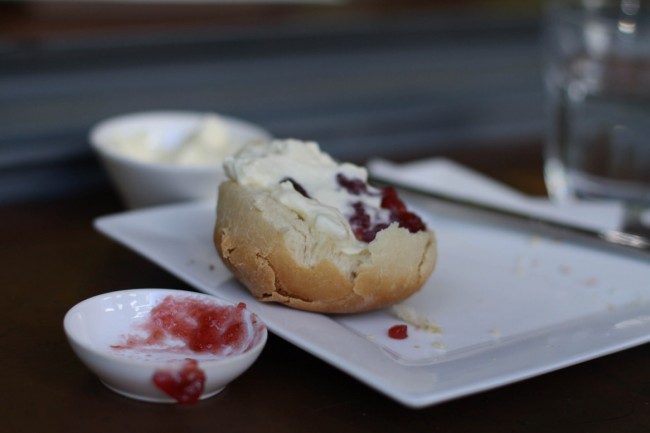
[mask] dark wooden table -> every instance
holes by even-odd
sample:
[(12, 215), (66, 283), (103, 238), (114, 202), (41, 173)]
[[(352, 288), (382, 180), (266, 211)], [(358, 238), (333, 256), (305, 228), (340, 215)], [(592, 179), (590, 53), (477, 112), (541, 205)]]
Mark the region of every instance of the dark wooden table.
[[(190, 432), (209, 431), (232, 432), (410, 432), (650, 432), (650, 345), (646, 345), (505, 387), (419, 410), (407, 409), (320, 360), (272, 335), (257, 364), (217, 396), (192, 406), (148, 404), (123, 397), (108, 390), (80, 363), (68, 346), (62, 328), (63, 315), (72, 305), (90, 296), (114, 290), (139, 287), (192, 288), (141, 257), (95, 232), (91, 223), (95, 217), (124, 209), (108, 188), (92, 195), (39, 203), (6, 206), (0, 209), (0, 253), (3, 313), (0, 320), (0, 369), (4, 391), (0, 400), (0, 430), (4, 432)], [(501, 151), (457, 152), (449, 156), (531, 194), (544, 194), (539, 146), (520, 146)]]

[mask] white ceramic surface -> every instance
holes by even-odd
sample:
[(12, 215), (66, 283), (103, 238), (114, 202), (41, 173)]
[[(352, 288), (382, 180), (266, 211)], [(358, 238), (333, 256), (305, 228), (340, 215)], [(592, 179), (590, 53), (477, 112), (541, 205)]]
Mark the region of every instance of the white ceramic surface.
[(100, 218), (95, 222), (98, 230), (138, 252), (204, 292), (214, 294), (234, 302), (243, 301), (264, 320), (271, 331), (355, 377), (368, 385), (410, 407), (422, 407), (525, 379), (650, 341), (650, 263), (615, 255), (477, 220), (444, 211), (428, 200), (411, 201), (436, 231), (439, 241), (440, 261), (434, 275), (420, 292), (404, 303), (439, 324), (442, 333), (436, 334), (411, 328), (408, 340), (393, 340), (386, 337), (386, 329), (401, 321), (389, 310), (357, 315), (330, 316), (299, 311), (276, 305), (257, 303), (226, 269), (215, 252), (211, 235), (214, 222), (214, 209), (210, 202), (191, 203), (124, 213)]
[[(168, 148), (181, 143), (184, 137), (199, 126), (207, 113), (184, 111), (153, 111), (127, 114), (104, 120), (92, 128), (89, 135), (90, 144), (100, 159), (116, 188), (128, 207), (134, 208), (206, 198), (215, 197), (218, 185), (225, 177), (221, 165), (213, 166), (184, 166), (136, 160), (113, 150), (111, 145), (116, 135), (127, 135), (149, 130), (158, 141)], [(219, 115), (225, 123), (229, 135), (234, 142), (267, 141), (271, 138), (270, 133), (259, 126), (240, 119)]]
[[(166, 370), (172, 367), (176, 368), (189, 357), (187, 353), (162, 353), (151, 356), (134, 356), (122, 353), (110, 346), (120, 344), (120, 338), (134, 332), (134, 324), (145, 315), (159, 302), (169, 295), (176, 297), (192, 297), (199, 300), (221, 305), (231, 305), (231, 303), (217, 298), (213, 296), (178, 290), (160, 289), (133, 289), (99, 295), (81, 302), (70, 309), (64, 319), (64, 329), (73, 350), (87, 367), (98, 376), (105, 385), (116, 392), (129, 397), (150, 402), (175, 403), (176, 401), (155, 386), (151, 378), (156, 370)], [(267, 331), (264, 326), (256, 344), (246, 352), (232, 356), (220, 357), (207, 353), (192, 353), (191, 358), (196, 359), (200, 368), (206, 375), (204, 391), (200, 398), (205, 399), (218, 393), (227, 385), (247, 370), (259, 356), (267, 340)]]

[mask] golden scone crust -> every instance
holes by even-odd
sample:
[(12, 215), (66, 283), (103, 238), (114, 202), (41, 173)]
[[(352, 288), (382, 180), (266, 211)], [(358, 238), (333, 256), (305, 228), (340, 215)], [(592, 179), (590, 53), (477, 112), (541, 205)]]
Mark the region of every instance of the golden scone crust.
[(379, 232), (375, 240), (368, 244), (368, 250), (361, 254), (347, 255), (336, 249), (333, 243), (322, 234), (315, 232), (298, 215), (274, 200), (266, 190), (243, 186), (233, 181), (225, 181), (220, 187), (214, 238), (215, 247), (226, 265), (259, 301), (278, 302), (302, 310), (332, 313), (348, 313), (366, 311), (384, 307), (400, 302), (420, 289), (435, 267), (437, 254), (435, 236), (430, 230), (413, 233), (394, 224)]

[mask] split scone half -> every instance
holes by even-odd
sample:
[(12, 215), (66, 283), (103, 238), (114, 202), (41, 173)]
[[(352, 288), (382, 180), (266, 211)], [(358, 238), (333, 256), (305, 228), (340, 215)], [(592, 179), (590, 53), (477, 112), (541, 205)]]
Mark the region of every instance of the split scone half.
[(321, 151), (316, 143), (293, 140), (277, 140), (270, 143), (249, 145), (235, 156), (225, 159), (224, 168), (229, 179), (220, 185), (214, 236), (214, 243), (225, 264), (259, 301), (277, 302), (302, 310), (332, 313), (351, 313), (381, 308), (400, 302), (420, 289), (434, 270), (437, 256), (435, 235), (416, 214), (408, 210), (392, 188), (380, 189), (368, 185), (366, 168), (347, 163), (340, 164)]

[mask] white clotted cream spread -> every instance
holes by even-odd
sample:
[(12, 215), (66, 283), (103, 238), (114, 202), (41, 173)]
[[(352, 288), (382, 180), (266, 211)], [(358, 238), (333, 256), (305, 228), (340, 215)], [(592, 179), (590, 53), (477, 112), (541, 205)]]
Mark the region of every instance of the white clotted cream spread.
[[(347, 178), (367, 182), (368, 174), (366, 169), (350, 163), (338, 163), (325, 153), (321, 152), (317, 143), (288, 139), (290, 140), (277, 140), (262, 145), (252, 144), (245, 147), (236, 155), (225, 159), (224, 170), (229, 178), (243, 185), (259, 187), (269, 190), (273, 196), (320, 232), (324, 232), (337, 239), (344, 253), (355, 254), (367, 248), (367, 244), (356, 240), (348, 219), (354, 213), (353, 204), (361, 202), (373, 220), (389, 222), (389, 212), (381, 207), (381, 193), (373, 188), (368, 188), (378, 194), (367, 194), (353, 195), (337, 181), (337, 175), (341, 174)], [(307, 197), (297, 190), (292, 181), (298, 184), (307, 193)]]
[(115, 135), (111, 143), (111, 149), (121, 154), (139, 161), (165, 163), (179, 165), (218, 165), (222, 163), (226, 156), (233, 155), (245, 144), (230, 139), (225, 122), (218, 116), (214, 114), (207, 114), (196, 128), (190, 132), (178, 142), (170, 146), (159, 137), (159, 131), (141, 130), (126, 134)]

